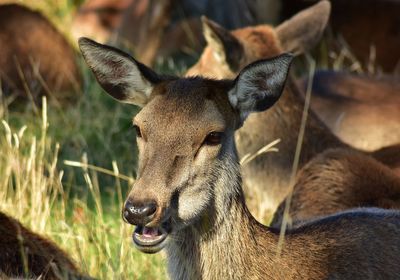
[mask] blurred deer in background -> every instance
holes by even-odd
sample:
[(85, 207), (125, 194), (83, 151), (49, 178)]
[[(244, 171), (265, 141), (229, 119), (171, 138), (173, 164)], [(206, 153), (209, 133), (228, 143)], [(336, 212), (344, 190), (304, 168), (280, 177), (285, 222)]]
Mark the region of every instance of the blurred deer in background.
[[(152, 65), (157, 58), (166, 58), (181, 53), (194, 56), (201, 51), (205, 44), (204, 40), (201, 36), (201, 25), (200, 15), (205, 14), (231, 28), (235, 28), (252, 24), (257, 20), (262, 20), (256, 16), (256, 2), (245, 0), (234, 0), (230, 1), (216, 0), (171, 0), (165, 1), (143, 0), (121, 0), (117, 1), (107, 0), (88, 0), (81, 8), (75, 16), (73, 27), (73, 33), (75, 37), (88, 36), (103, 42), (111, 42), (134, 50), (145, 64)], [(265, 8), (266, 2), (261, 6)]]
[[(290, 207), (290, 223), (295, 225), (305, 221), (329, 215), (353, 208), (373, 206), (388, 209), (400, 209), (400, 176), (391, 169), (370, 157), (368, 157), (356, 151), (348, 149), (329, 149), (315, 157), (309, 162), (298, 172), (293, 190)], [(271, 225), (276, 227), (281, 225), (284, 217), (284, 213), (286, 205), (286, 201), (282, 201), (278, 207), (272, 220)]]
[[(173, 5), (177, 2), (174, 0), (161, 1), (145, 0), (122, 0), (118, 1), (104, 0), (89, 0), (80, 8), (74, 19), (73, 26), (73, 35), (77, 38), (84, 36), (90, 36), (95, 38), (100, 41), (105, 42), (109, 41), (133, 48), (141, 57), (146, 64), (153, 64), (159, 50), (161, 43), (165, 43), (172, 40), (173, 43), (169, 43), (169, 45), (177, 43), (169, 36), (164, 35), (165, 29), (170, 23)], [(183, 30), (178, 31), (178, 33), (182, 32)], [(163, 37), (168, 38), (166, 41)]]
[[(304, 100), (294, 81), (289, 77), (282, 98), (271, 110), (249, 116), (243, 126), (236, 134), (236, 140), (239, 156), (242, 157), (248, 154), (253, 154), (277, 138), (281, 139), (278, 153), (261, 154), (242, 168), (245, 191), (249, 198), (249, 202), (254, 205), (253, 209), (262, 203), (270, 215), (287, 195), (289, 189), (290, 177), (303, 110)], [(210, 20), (204, 19), (204, 32), (208, 45), (204, 51), (198, 63), (187, 72), (187, 76), (196, 75), (204, 75), (209, 77), (226, 78), (232, 78), (244, 65), (258, 59), (273, 57), (287, 51), (299, 54), (315, 45), (321, 36), (329, 17), (330, 5), (328, 1), (322, 1), (317, 4), (298, 14), (275, 28), (267, 25), (262, 25), (240, 29), (230, 32)], [(342, 148), (351, 149), (348, 145), (340, 141), (318, 118), (314, 113), (310, 110), (305, 130), (299, 165), (299, 169), (317, 155), (329, 148)], [(393, 168), (400, 166), (400, 158), (392, 155), (399, 154), (400, 146), (396, 146), (369, 154), (375, 158)]]
[(51, 241), (29, 230), (16, 220), (1, 212), (0, 213), (0, 278), (6, 277), (24, 277), (24, 279), (31, 279), (32, 276), (36, 279), (92, 279), (82, 275), (77, 268), (74, 262), (64, 251)]
[(124, 0), (120, 1), (100, 0), (88, 0), (81, 8), (75, 17), (73, 25), (73, 35), (77, 38), (84, 36), (90, 36), (102, 42), (112, 42), (115, 44), (130, 48), (140, 55), (142, 61), (147, 64), (152, 65), (157, 57), (167, 57), (181, 50), (190, 51), (197, 48), (199, 50), (204, 45), (204, 41), (197, 41), (195, 34), (201, 34), (201, 23), (199, 19), (195, 19), (181, 20), (172, 24), (173, 8), (180, 4), (175, 0), (160, 1), (146, 0)]
[[(384, 71), (389, 73), (397, 69), (400, 70), (400, 32), (400, 2), (395, 0), (332, 0), (332, 10), (331, 14), (330, 25), (334, 38), (328, 39), (328, 43), (331, 49), (336, 49), (339, 53), (343, 47), (348, 48), (354, 54), (356, 59), (360, 62), (363, 69), (368, 70), (374, 70), (373, 63)], [(317, 0), (283, 0), (281, 14), (284, 20), (319, 1)], [(344, 40), (336, 40), (338, 37)]]
[(79, 91), (81, 79), (78, 67), (76, 63), (76, 53), (64, 37), (43, 15), (28, 8), (17, 4), (0, 5), (0, 73), (1, 85), (3, 92), (7, 95), (12, 94), (16, 96), (36, 100), (41, 100), (40, 96), (45, 94), (57, 100), (76, 100)]
[(86, 61), (104, 90), (119, 101), (144, 107), (133, 119), (137, 135), (139, 154), (138, 176), (128, 196), (123, 211), (123, 219), (136, 227), (133, 236), (134, 245), (141, 251), (147, 253), (155, 253), (166, 247), (168, 268), (171, 279), (325, 279), (376, 278), (395, 279), (400, 273), (400, 219), (399, 212), (370, 209), (343, 213), (308, 223), (286, 233), (285, 242), (281, 247), (278, 243), (279, 234), (276, 230), (263, 226), (252, 217), (245, 204), (241, 183), (239, 160), (235, 148), (234, 133), (252, 113), (268, 109), (278, 100), (283, 90), (292, 56), (285, 54), (246, 66), (234, 80), (217, 80), (199, 77), (183, 78), (161, 76), (133, 58), (117, 49), (99, 44), (87, 39), (80, 39), (80, 47)]
[[(312, 87), (311, 107), (321, 120), (330, 128), (332, 132), (345, 142), (357, 148), (370, 151), (378, 149), (383, 147), (400, 143), (400, 79), (393, 76), (387, 76), (379, 77), (341, 72), (327, 71), (317, 71), (314, 76)], [(300, 80), (300, 87), (305, 90), (307, 86), (308, 77)]]
[[(120, 26), (123, 20), (123, 16), (129, 8), (133, 0), (88, 0), (83, 3), (74, 16), (72, 24), (72, 35), (76, 38), (83, 36), (90, 36), (101, 42), (106, 42), (112, 39), (113, 35)], [(133, 33), (136, 30), (137, 26), (131, 26)], [(135, 1), (139, 3), (145, 3), (145, 1)], [(138, 13), (136, 16), (141, 17)], [(142, 9), (138, 10), (143, 12)]]

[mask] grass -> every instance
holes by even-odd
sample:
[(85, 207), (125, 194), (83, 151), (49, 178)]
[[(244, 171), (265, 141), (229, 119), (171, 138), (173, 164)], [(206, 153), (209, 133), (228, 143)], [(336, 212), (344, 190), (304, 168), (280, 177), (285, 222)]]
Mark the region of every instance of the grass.
[[(0, 132), (0, 201), (0, 209), (16, 218), (36, 232), (44, 234), (54, 240), (70, 254), (80, 266), (83, 272), (100, 279), (162, 279), (165, 275), (165, 266), (163, 258), (159, 255), (144, 255), (131, 248), (130, 236), (133, 228), (124, 224), (120, 217), (122, 201), (126, 191), (133, 180), (132, 176), (120, 176), (118, 161), (112, 159), (128, 147), (116, 147), (116, 154), (91, 152), (95, 147), (109, 145), (108, 148), (112, 147), (113, 134), (125, 134), (123, 127), (105, 135), (105, 139), (101, 139), (85, 130), (60, 144), (55, 140), (70, 133), (90, 126), (82, 120), (72, 119), (66, 124), (81, 121), (75, 127), (63, 129), (51, 124), (59, 120), (55, 116), (54, 108), (47, 108), (45, 101), (39, 117), (31, 118), (32, 113), (28, 109), (24, 119), (21, 112), (8, 115), (8, 121), (3, 120)], [(87, 161), (93, 153), (93, 162), (110, 162), (112, 176), (105, 175), (85, 167), (81, 168), (69, 167), (63, 162), (67, 159), (77, 161)], [(63, 146), (80, 138), (87, 139), (82, 146), (76, 145), (74, 153), (72, 147), (63, 148)], [(79, 108), (86, 108), (83, 104), (77, 108), (66, 110), (73, 116), (78, 116)], [(109, 115), (119, 119), (121, 109), (114, 108)], [(99, 100), (94, 108), (102, 107), (102, 112), (107, 112)], [(83, 149), (87, 155), (82, 158), (77, 156)], [(105, 122), (103, 126), (107, 127), (109, 123)], [(90, 117), (85, 122), (91, 122)], [(90, 102), (84, 99), (83, 103)], [(25, 120), (27, 124), (21, 124)], [(117, 138), (123, 135), (113, 136)], [(133, 140), (130, 145), (134, 146)]]
[[(131, 238), (133, 227), (125, 224), (121, 218), (121, 207), (135, 175), (136, 165), (136, 153), (135, 133), (132, 127), (132, 118), (138, 110), (135, 106), (119, 104), (102, 92), (87, 68), (81, 62), (84, 79), (84, 86), (81, 97), (75, 105), (62, 107), (54, 103), (48, 104), (44, 100), (42, 108), (36, 108), (30, 104), (9, 106), (4, 95), (1, 100), (0, 115), (0, 210), (16, 218), (28, 228), (53, 240), (70, 254), (84, 273), (99, 279), (166, 279), (166, 265), (162, 254), (146, 255), (133, 248)], [(72, 20), (72, 15), (80, 1), (60, 0), (16, 1), (0, 0), (0, 3), (15, 2), (25, 4), (46, 14), (50, 19), (67, 37)], [(157, 66), (161, 72), (181, 73), (186, 69), (184, 64), (177, 65), (171, 60), (167, 60)]]
[[(133, 227), (125, 224), (121, 218), (121, 207), (135, 175), (136, 165), (136, 152), (135, 133), (132, 127), (132, 118), (139, 109), (131, 105), (122, 105), (103, 93), (86, 66), (81, 63), (84, 82), (82, 96), (75, 105), (62, 107), (44, 102), (42, 108), (35, 108), (32, 104), (8, 106), (4, 99), (0, 108), (0, 204), (0, 210), (16, 218), (29, 228), (53, 240), (70, 254), (84, 273), (99, 279), (166, 279), (166, 265), (162, 254), (146, 255), (133, 248), (131, 238)], [(60, 0), (24, 1), (19, 1), (43, 12), (66, 34), (70, 25), (72, 12), (76, 9), (76, 1)], [(158, 65), (159, 71), (181, 73), (185, 70), (184, 65), (177, 65), (170, 59)]]

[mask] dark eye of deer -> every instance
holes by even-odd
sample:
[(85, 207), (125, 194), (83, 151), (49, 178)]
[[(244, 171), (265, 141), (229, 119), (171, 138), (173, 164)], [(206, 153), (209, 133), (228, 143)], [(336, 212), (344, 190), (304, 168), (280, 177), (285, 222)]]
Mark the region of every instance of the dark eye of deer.
[(222, 140), (223, 134), (222, 132), (212, 132), (208, 134), (205, 139), (204, 142), (205, 145), (209, 145), (212, 146), (221, 144)]
[(136, 125), (134, 125), (134, 128), (136, 132), (137, 137), (140, 138), (142, 137), (141, 131), (139, 127)]

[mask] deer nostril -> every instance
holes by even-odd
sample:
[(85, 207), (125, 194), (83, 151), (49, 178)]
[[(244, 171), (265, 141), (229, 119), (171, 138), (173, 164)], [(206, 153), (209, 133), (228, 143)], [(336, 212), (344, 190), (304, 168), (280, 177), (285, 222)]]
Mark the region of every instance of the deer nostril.
[(123, 219), (127, 222), (131, 224), (138, 225), (143, 225), (151, 221), (157, 209), (157, 204), (153, 201), (142, 203), (144, 202), (135, 202), (127, 201), (124, 208), (123, 213)]
[(143, 213), (141, 214), (145, 216), (150, 216), (154, 214), (156, 212), (156, 208), (157, 208), (155, 203), (153, 202), (148, 204), (141, 208), (143, 209), (139, 210)]

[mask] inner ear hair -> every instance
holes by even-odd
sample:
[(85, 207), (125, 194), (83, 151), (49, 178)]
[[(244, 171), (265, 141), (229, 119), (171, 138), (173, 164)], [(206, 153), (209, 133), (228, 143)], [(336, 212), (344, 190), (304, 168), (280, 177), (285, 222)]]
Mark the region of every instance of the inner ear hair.
[(277, 35), (284, 51), (294, 53), (292, 54), (299, 55), (311, 49), (319, 42), (328, 22), (331, 8), (330, 2), (326, 0), (322, 0), (316, 4), (300, 12), (276, 27)]
[(116, 99), (122, 102), (134, 104), (140, 106), (145, 105), (148, 101), (153, 90), (154, 85), (162, 81), (164, 79), (146, 66), (120, 50), (110, 46), (100, 44), (86, 38), (81, 38), (79, 41), (79, 46), (85, 60), (95, 75), (97, 80), (104, 90)]
[(244, 52), (243, 47), (239, 40), (233, 36), (230, 32), (215, 22), (211, 20), (204, 16), (201, 17), (203, 28), (203, 32), (206, 40), (208, 44), (212, 49), (216, 55), (216, 59), (227, 64), (233, 72), (237, 72), (240, 69), (241, 63), (240, 64)]
[(245, 67), (236, 79), (234, 87), (228, 92), (229, 100), (233, 108), (234, 108), (239, 112), (241, 121), (242, 123), (251, 112), (256, 112), (263, 111), (275, 104), (275, 103), (280, 97), (283, 91), (293, 57), (290, 53), (286, 53), (276, 57), (257, 61)]

